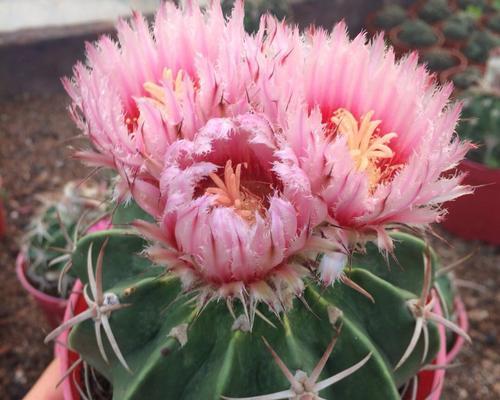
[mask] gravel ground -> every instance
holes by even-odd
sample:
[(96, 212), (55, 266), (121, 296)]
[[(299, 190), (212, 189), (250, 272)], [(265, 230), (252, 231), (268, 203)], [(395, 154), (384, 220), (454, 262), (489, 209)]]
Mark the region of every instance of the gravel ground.
[[(50, 71), (51, 62), (46, 64), (45, 69), (36, 72), (44, 81), (33, 84), (34, 91), (23, 90), (17, 97), (3, 96), (0, 86), (0, 169), (8, 195), (6, 203), (9, 223), (8, 234), (0, 243), (0, 354), (0, 399), (19, 400), (36, 379), (52, 357), (52, 347), (43, 345), (43, 337), (49, 328), (17, 281), (14, 264), (20, 236), (30, 217), (36, 193), (62, 186), (67, 180), (86, 176), (90, 171), (68, 157), (67, 145), (78, 134), (65, 111), (67, 97), (62, 93), (56, 77), (63, 73)], [(462, 241), (445, 234), (452, 247), (438, 240), (434, 244), (445, 265), (475, 250), (475, 256), (456, 270), (456, 275), (466, 287), (460, 289), (469, 313), (473, 344), (466, 347), (458, 359), (460, 366), (447, 372), (446, 388), (443, 399), (470, 399), (491, 400), (500, 398), (500, 290), (500, 248)], [(59, 65), (72, 65), (66, 60), (58, 60)], [(0, 67), (0, 82), (8, 77), (4, 76)], [(30, 87), (29, 82), (22, 81), (23, 88)], [(71, 60), (77, 59), (74, 54), (70, 54)]]

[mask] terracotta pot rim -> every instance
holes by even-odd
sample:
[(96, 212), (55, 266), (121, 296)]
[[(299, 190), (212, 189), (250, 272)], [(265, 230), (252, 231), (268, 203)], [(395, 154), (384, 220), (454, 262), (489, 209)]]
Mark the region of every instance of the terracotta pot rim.
[(38, 289), (31, 284), (27, 278), (25, 271), (27, 267), (28, 262), (26, 254), (22, 251), (20, 251), (17, 256), (16, 261), (16, 274), (23, 288), (36, 298), (48, 303), (55, 305), (60, 305), (66, 303), (67, 299), (50, 295)]

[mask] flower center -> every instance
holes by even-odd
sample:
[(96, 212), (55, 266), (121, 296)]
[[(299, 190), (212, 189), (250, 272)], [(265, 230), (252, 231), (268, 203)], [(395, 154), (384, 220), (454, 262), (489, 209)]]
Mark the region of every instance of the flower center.
[(387, 176), (380, 168), (380, 161), (394, 157), (394, 152), (387, 144), (398, 135), (393, 132), (381, 135), (379, 127), (381, 120), (372, 120), (374, 112), (370, 111), (362, 117), (359, 122), (347, 109), (339, 108), (330, 120), (338, 132), (346, 136), (351, 155), (356, 165), (357, 171), (362, 171), (367, 173), (369, 178), (371, 187), (375, 186)]
[[(173, 74), (171, 69), (165, 68), (162, 75), (163, 81), (165, 85), (169, 85), (172, 89), (177, 99), (183, 95), (185, 91), (184, 72), (181, 68), (177, 73), (175, 80), (173, 78)], [(157, 106), (161, 109), (166, 109), (165, 88), (153, 82), (146, 82), (143, 86), (145, 90), (154, 101)]]
[(241, 185), (241, 170), (242, 164), (238, 164), (233, 170), (232, 161), (228, 160), (226, 163), (223, 176), (224, 180), (214, 173), (209, 175), (213, 182), (217, 186), (207, 188), (205, 193), (210, 194), (215, 196), (216, 205), (234, 208), (236, 213), (249, 222), (254, 222), (256, 211), (260, 213), (264, 212), (264, 204), (260, 197)]

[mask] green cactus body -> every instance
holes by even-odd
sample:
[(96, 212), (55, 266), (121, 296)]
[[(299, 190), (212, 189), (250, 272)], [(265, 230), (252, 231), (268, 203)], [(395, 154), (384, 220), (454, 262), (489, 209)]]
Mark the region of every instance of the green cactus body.
[[(95, 266), (98, 250), (108, 238), (103, 265), (103, 291), (117, 295), (120, 302), (131, 306), (113, 312), (110, 319), (113, 334), (132, 372), (128, 372), (116, 358), (106, 338), (104, 342), (109, 364), (102, 359), (97, 345), (93, 321), (87, 320), (72, 328), (69, 345), (112, 383), (114, 398), (122, 400), (141, 399), (218, 399), (222, 396), (241, 397), (267, 394), (288, 389), (290, 385), (274, 361), (262, 338), (266, 339), (292, 372), (302, 370), (309, 374), (323, 354), (336, 332), (330, 318), (334, 310), (343, 312), (336, 323), (343, 324), (338, 341), (320, 377), (324, 379), (355, 364), (371, 353), (371, 358), (361, 369), (342, 381), (321, 391), (321, 397), (329, 399), (400, 399), (398, 388), (416, 374), (423, 364), (433, 359), (439, 347), (439, 339), (436, 327), (429, 323), (429, 350), (426, 360), (422, 362), (424, 344), (422, 338), (409, 358), (398, 370), (393, 370), (407, 347), (416, 322), (407, 305), (407, 299), (418, 297), (423, 283), (423, 242), (406, 234), (395, 234), (397, 262), (391, 259), (388, 265), (375, 246), (368, 246), (367, 254), (354, 256), (348, 276), (372, 295), (375, 303), (340, 282), (329, 288), (318, 287), (313, 281), (308, 282), (302, 299), (294, 298), (291, 310), (278, 318), (261, 304), (258, 309), (275, 327), (257, 315), (251, 331), (237, 327), (225, 301), (209, 303), (203, 311), (197, 312), (193, 293), (184, 293), (178, 280), (138, 255), (147, 243), (121, 229), (93, 234), (81, 239), (73, 256), (74, 270), (83, 283), (88, 283), (87, 256), (91, 242)], [(234, 301), (235, 316), (243, 315), (243, 308)]]

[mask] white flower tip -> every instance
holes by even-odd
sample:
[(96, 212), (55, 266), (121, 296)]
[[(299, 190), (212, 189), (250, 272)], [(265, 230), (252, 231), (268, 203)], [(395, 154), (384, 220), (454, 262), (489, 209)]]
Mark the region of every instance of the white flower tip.
[(319, 271), (321, 279), (325, 284), (329, 285), (335, 282), (342, 274), (348, 262), (348, 258), (347, 255), (341, 252), (328, 252), (330, 253), (325, 253), (321, 259), (319, 266)]

